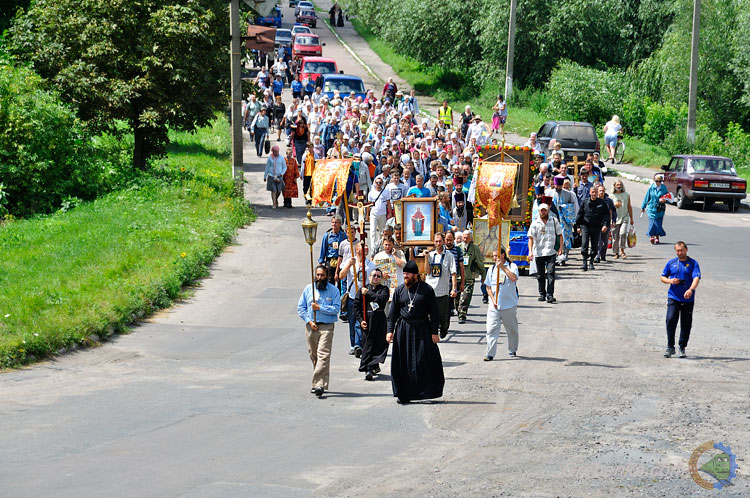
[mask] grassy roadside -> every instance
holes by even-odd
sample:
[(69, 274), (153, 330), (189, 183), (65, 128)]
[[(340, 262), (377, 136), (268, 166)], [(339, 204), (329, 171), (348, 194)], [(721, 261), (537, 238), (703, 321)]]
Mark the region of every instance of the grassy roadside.
[[(400, 76), (408, 82), (417, 92), (431, 95), (439, 101), (447, 98), (456, 113), (462, 112), (465, 105), (471, 105), (473, 111), (479, 114), (486, 120), (490, 120), (493, 112), (491, 107), (495, 104), (496, 88), (483, 88), (479, 93), (469, 94), (462, 88), (461, 79), (439, 67), (426, 66), (412, 58), (399, 54), (392, 46), (380, 39), (357, 19), (352, 19), (351, 23), (355, 30), (368, 44), (372, 50)], [(625, 136), (626, 148), (625, 161), (652, 168), (658, 168), (669, 161), (670, 157), (663, 148), (651, 145), (631, 137)], [(545, 121), (551, 118), (528, 108), (510, 105), (506, 129), (523, 136), (538, 130)], [(604, 137), (600, 137), (602, 144)]]
[(213, 128), (199, 130), (198, 134), (173, 133), (169, 156), (158, 165), (155, 176), (142, 179), (134, 186), (107, 195), (66, 212), (8, 223), (0, 227), (0, 311), (0, 367), (15, 367), (53, 354), (62, 349), (95, 343), (99, 337), (126, 330), (131, 323), (156, 309), (167, 306), (180, 295), (182, 286), (207, 274), (207, 266), (234, 235), (237, 228), (252, 220), (254, 215), (244, 200), (232, 196), (233, 186), (229, 156), (229, 125), (218, 119)]

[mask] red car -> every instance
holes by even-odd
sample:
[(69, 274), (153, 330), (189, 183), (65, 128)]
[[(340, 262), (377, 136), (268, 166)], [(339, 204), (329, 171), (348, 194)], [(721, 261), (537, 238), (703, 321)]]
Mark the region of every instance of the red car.
[(674, 155), (668, 165), (663, 165), (664, 175), (664, 184), (675, 199), (676, 205), (681, 209), (686, 208), (695, 201), (702, 201), (708, 206), (718, 201), (726, 203), (731, 213), (739, 209), (741, 200), (746, 198), (747, 181), (737, 175), (735, 168), (731, 159), (719, 156), (695, 155)]
[(292, 57), (296, 58), (308, 56), (322, 56), (322, 48), (326, 43), (321, 43), (319, 35), (304, 33), (300, 33), (295, 36), (292, 45)]
[(299, 65), (300, 79), (303, 80), (308, 77), (316, 81), (318, 77), (323, 74), (334, 74), (338, 73), (337, 65), (334, 59), (319, 57), (303, 57)]

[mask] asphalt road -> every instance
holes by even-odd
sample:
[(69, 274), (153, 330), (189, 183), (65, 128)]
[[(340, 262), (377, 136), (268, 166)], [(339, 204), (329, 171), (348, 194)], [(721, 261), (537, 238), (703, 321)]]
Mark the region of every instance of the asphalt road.
[[(521, 336), (518, 360), (505, 360), (503, 331), (497, 361), (484, 363), (484, 308), (476, 295), (467, 325), (454, 325), (448, 339), (440, 344), (447, 381), (443, 401), (399, 406), (391, 395), (388, 367), (376, 382), (365, 382), (348, 352), (347, 326), (336, 325), (330, 393), (318, 400), (309, 393), (311, 371), (302, 324), (294, 311), (301, 289), (309, 281), (308, 250), (301, 233), (302, 208), (273, 211), (262, 181), (263, 163), (246, 143), (247, 196), (257, 207), (259, 216), (213, 264), (210, 276), (194, 289), (192, 297), (102, 345), (0, 375), (0, 495), (4, 497), (111, 497), (492, 496), (702, 496), (704, 492), (689, 477), (686, 465), (693, 449), (707, 440), (725, 441), (737, 455), (741, 474), (723, 496), (749, 496), (750, 486), (743, 465), (750, 452), (749, 412), (750, 358), (747, 330), (750, 274), (743, 253), (750, 236), (750, 216), (716, 207), (709, 212), (668, 209), (662, 246), (647, 245), (644, 219), (637, 219), (640, 241), (627, 260), (600, 264), (596, 272), (580, 273), (572, 264), (559, 271), (556, 306), (537, 303), (534, 279), (519, 280)], [(698, 291), (695, 321), (687, 360), (663, 359), (666, 287), (657, 281), (675, 240), (686, 239), (705, 276)], [(335, 57), (344, 71), (364, 76), (367, 86), (380, 89), (321, 26), (316, 30), (328, 42), (323, 53)], [(645, 185), (626, 182), (635, 200), (641, 201)], [(329, 221), (319, 209), (315, 214), (321, 236)], [(285, 22), (294, 18), (285, 6)]]

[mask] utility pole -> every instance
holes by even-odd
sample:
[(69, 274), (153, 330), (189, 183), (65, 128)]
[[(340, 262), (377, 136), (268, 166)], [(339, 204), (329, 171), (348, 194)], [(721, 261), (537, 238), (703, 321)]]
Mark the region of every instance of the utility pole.
[(687, 133), (687, 141), (691, 144), (695, 143), (697, 97), (698, 77), (699, 51), (700, 10), (701, 6), (700, 0), (694, 0), (694, 6), (692, 30), (692, 40), (690, 70), (689, 91), (688, 110)]
[(242, 119), (242, 93), (241, 70), (240, 25), (240, 19), (239, 0), (230, 0), (230, 4), (231, 66), (231, 114), (232, 136), (232, 177), (235, 178), (243, 164)]
[(515, 38), (515, 24), (517, 0), (511, 0), (508, 39), (506, 67), (506, 78), (504, 95), (504, 99), (507, 105), (512, 93), (513, 73), (514, 44)]

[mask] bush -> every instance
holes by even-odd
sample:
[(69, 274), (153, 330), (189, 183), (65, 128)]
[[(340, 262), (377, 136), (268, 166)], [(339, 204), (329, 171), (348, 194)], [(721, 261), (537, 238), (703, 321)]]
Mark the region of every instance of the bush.
[(684, 104), (678, 109), (669, 103), (665, 104), (660, 104), (653, 102), (649, 102), (645, 107), (645, 122), (643, 125), (643, 136), (647, 142), (656, 145), (664, 143), (667, 136), (682, 127), (683, 133), (686, 127), (687, 119), (687, 106)]
[(6, 208), (11, 214), (23, 216), (54, 211), (68, 197), (91, 199), (97, 196), (109, 177), (110, 173), (92, 145), (92, 138), (85, 130), (71, 109), (62, 104), (57, 94), (44, 90), (41, 79), (29, 69), (3, 65), (0, 69), (0, 153), (0, 183), (4, 183), (7, 202)]
[(602, 71), (582, 66), (569, 61), (564, 61), (553, 70), (547, 88), (549, 103), (546, 110), (550, 117), (558, 119), (569, 119), (577, 121), (587, 121), (595, 125), (602, 125), (608, 121), (613, 114), (618, 114), (622, 108), (625, 92), (625, 79), (622, 72), (616, 71)]

